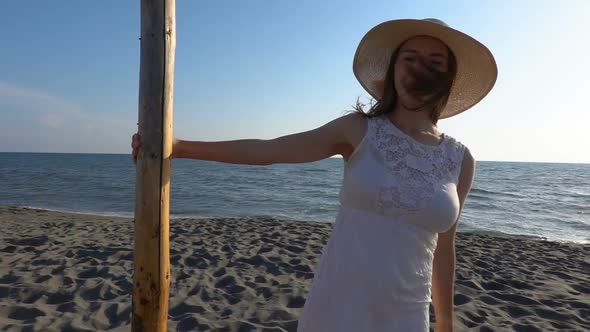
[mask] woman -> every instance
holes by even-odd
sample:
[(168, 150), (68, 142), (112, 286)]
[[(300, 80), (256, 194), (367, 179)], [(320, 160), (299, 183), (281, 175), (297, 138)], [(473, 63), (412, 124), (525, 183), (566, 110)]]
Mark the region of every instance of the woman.
[[(353, 63), (353, 70), (360, 83), (375, 99), (367, 113), (357, 101), (356, 112), (341, 117), (313, 130), (268, 140), (241, 140), (218, 142), (197, 142), (174, 140), (173, 158), (192, 158), (239, 164), (262, 165), (311, 162), (341, 154), (345, 162), (343, 182), (339, 198), (341, 204), (331, 236), (322, 253), (298, 326), (299, 332), (322, 331), (427, 331), (429, 327), (429, 305), (432, 297), (436, 320), (436, 331), (452, 331), (455, 254), (454, 240), (460, 213), (474, 177), (475, 162), (469, 150), (462, 143), (439, 131), (437, 120), (456, 115), (472, 107), (488, 94), (496, 81), (497, 69), (492, 53), (481, 43), (435, 19), (419, 20), (395, 20), (382, 23), (370, 30), (360, 42)], [(142, 143), (137, 133), (132, 142), (134, 159)]]

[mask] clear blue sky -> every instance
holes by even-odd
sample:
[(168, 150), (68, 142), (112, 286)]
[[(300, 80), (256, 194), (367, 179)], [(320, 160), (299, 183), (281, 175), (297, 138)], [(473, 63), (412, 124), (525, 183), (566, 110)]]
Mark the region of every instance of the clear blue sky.
[[(456, 1), (316, 1), (257, 0), (247, 1), (199, 1), (177, 0), (177, 39), (174, 124), (176, 137), (198, 140), (221, 140), (245, 138), (270, 138), (315, 128), (343, 114), (357, 98), (367, 96), (352, 74), (352, 58), (359, 40), (374, 25), (389, 19), (436, 17), (480, 40), (492, 50), (498, 62), (499, 78), (493, 91), (484, 101), (466, 113), (439, 123), (440, 129), (468, 145), (478, 160), (590, 162), (589, 107), (590, 74), (587, 20), (590, 15), (590, 1)], [(129, 153), (130, 135), (136, 131), (139, 65), (139, 1), (1, 1), (0, 39), (3, 44), (0, 61), (0, 151)]]

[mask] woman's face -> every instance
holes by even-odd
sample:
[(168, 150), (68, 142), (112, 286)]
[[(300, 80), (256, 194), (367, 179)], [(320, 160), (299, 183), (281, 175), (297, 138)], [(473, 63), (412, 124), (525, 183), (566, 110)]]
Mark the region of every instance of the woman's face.
[(418, 36), (410, 39), (403, 43), (400, 49), (394, 65), (394, 82), (398, 97), (403, 106), (407, 108), (414, 108), (419, 106), (429, 97), (435, 94), (440, 86), (442, 79), (439, 74), (448, 72), (449, 66), (448, 62), (449, 60), (448, 48), (445, 44), (436, 38), (425, 36)]

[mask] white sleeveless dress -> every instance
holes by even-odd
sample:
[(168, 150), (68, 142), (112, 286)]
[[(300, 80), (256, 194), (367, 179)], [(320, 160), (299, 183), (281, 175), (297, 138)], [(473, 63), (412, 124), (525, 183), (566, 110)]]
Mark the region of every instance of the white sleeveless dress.
[(431, 300), (432, 262), (439, 232), (449, 229), (458, 218), (460, 208), (457, 187), (465, 146), (446, 134), (439, 145), (433, 146), (420, 143), (397, 128), (386, 115), (367, 119), (367, 131), (362, 141), (345, 164), (343, 182), (340, 193), (340, 207), (330, 238), (324, 248), (301, 315), (298, 322), (297, 332), (421, 332), (429, 330), (429, 304)]

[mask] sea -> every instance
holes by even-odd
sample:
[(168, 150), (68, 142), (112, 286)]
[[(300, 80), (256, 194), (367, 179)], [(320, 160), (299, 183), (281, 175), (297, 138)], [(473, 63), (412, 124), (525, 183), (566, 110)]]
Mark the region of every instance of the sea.
[[(300, 220), (324, 222), (334, 222), (339, 207), (338, 196), (342, 179), (344, 162), (338, 158), (329, 158), (317, 162), (300, 164), (279, 164), (267, 166), (237, 165), (198, 160), (176, 159), (172, 161), (170, 210), (171, 218), (191, 217), (196, 218), (221, 217), (271, 217), (286, 220)], [(461, 216), (458, 232), (495, 233), (530, 236), (562, 242), (590, 243), (590, 164), (510, 162), (478, 161), (474, 182)], [(134, 217), (136, 167), (128, 154), (0, 153), (0, 205), (28, 207), (40, 209), (98, 215)]]

